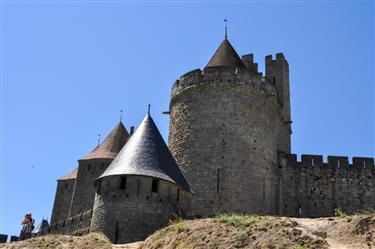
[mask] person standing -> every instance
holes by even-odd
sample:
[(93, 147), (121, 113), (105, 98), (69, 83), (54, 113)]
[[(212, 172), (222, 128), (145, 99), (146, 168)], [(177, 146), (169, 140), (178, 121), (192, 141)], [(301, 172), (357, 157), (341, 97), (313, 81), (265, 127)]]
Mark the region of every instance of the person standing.
[(25, 216), (24, 220), (21, 222), (22, 228), (19, 240), (23, 240), (27, 239), (31, 237), (31, 233), (34, 228), (34, 225), (35, 221), (32, 217), (32, 215), (31, 213), (27, 213)]

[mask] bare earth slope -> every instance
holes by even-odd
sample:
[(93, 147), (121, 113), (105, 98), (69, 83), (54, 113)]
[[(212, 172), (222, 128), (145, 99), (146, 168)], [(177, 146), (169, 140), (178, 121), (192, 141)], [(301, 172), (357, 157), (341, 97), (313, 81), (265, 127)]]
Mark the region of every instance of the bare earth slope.
[(375, 249), (375, 216), (355, 216), (343, 218), (324, 218), (310, 219), (243, 215), (221, 215), (215, 218), (173, 222), (171, 225), (156, 232), (144, 241), (123, 245), (111, 245), (108, 239), (103, 235), (94, 233), (81, 237), (54, 235), (44, 236), (17, 243), (0, 245), (0, 248), (11, 248), (16, 249), (31, 248), (79, 248), (87, 249), (91, 248), (104, 249), (154, 249), (158, 248), (165, 249), (220, 248), (224, 249), (231, 248), (304, 249)]

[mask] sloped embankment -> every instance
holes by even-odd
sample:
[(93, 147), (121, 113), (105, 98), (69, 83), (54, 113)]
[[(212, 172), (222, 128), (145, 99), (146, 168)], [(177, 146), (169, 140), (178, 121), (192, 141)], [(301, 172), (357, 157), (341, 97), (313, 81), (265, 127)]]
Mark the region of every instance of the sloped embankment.
[(74, 249), (112, 249), (112, 246), (108, 238), (101, 234), (92, 233), (85, 236), (79, 237), (75, 236), (57, 235), (49, 235), (32, 238), (27, 240), (13, 243), (9, 243), (1, 245), (0, 246), (1, 249), (59, 249), (65, 248)]
[(278, 217), (256, 216), (222, 215), (215, 218), (176, 222), (165, 228), (158, 231), (148, 238), (140, 248), (145, 249), (152, 249), (161, 248), (166, 249), (179, 248), (183, 249), (194, 248), (200, 249), (207, 248), (249, 248), (256, 249), (260, 248), (287, 249), (375, 249), (375, 216), (355, 216), (343, 218), (331, 218), (305, 219)]
[(57, 235), (43, 236), (16, 243), (0, 245), (0, 248), (15, 249), (54, 248), (95, 249), (199, 249), (213, 248), (218, 249), (238, 248), (265, 249), (369, 249), (375, 249), (375, 216), (358, 216), (309, 219), (263, 216), (239, 215), (221, 215), (214, 218), (183, 221), (179, 220), (171, 223), (168, 227), (159, 230), (142, 242), (120, 245), (111, 245), (109, 241), (104, 235), (94, 233), (80, 237)]

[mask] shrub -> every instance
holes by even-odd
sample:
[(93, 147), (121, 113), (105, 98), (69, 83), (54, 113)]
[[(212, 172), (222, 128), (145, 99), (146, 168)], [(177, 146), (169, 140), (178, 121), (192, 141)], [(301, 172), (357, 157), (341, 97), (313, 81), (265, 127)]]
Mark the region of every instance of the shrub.
[(339, 208), (335, 208), (334, 211), (336, 217), (345, 218), (348, 216), (346, 213)]

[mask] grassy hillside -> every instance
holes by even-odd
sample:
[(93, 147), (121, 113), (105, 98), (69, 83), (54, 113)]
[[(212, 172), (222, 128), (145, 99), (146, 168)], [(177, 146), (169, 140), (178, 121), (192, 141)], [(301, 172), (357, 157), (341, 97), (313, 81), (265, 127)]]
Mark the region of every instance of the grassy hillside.
[(241, 248), (264, 249), (375, 249), (375, 216), (371, 215), (353, 216), (347, 216), (311, 219), (278, 217), (247, 215), (230, 215), (224, 214), (213, 218), (190, 220), (181, 220), (171, 221), (169, 226), (157, 231), (143, 242), (123, 245), (111, 245), (108, 239), (103, 235), (94, 233), (81, 237), (57, 235), (52, 235), (34, 238), (29, 240), (0, 246), (2, 248), (22, 249), (27, 248), (50, 248), (111, 249), (201, 249), (211, 248), (216, 249)]

